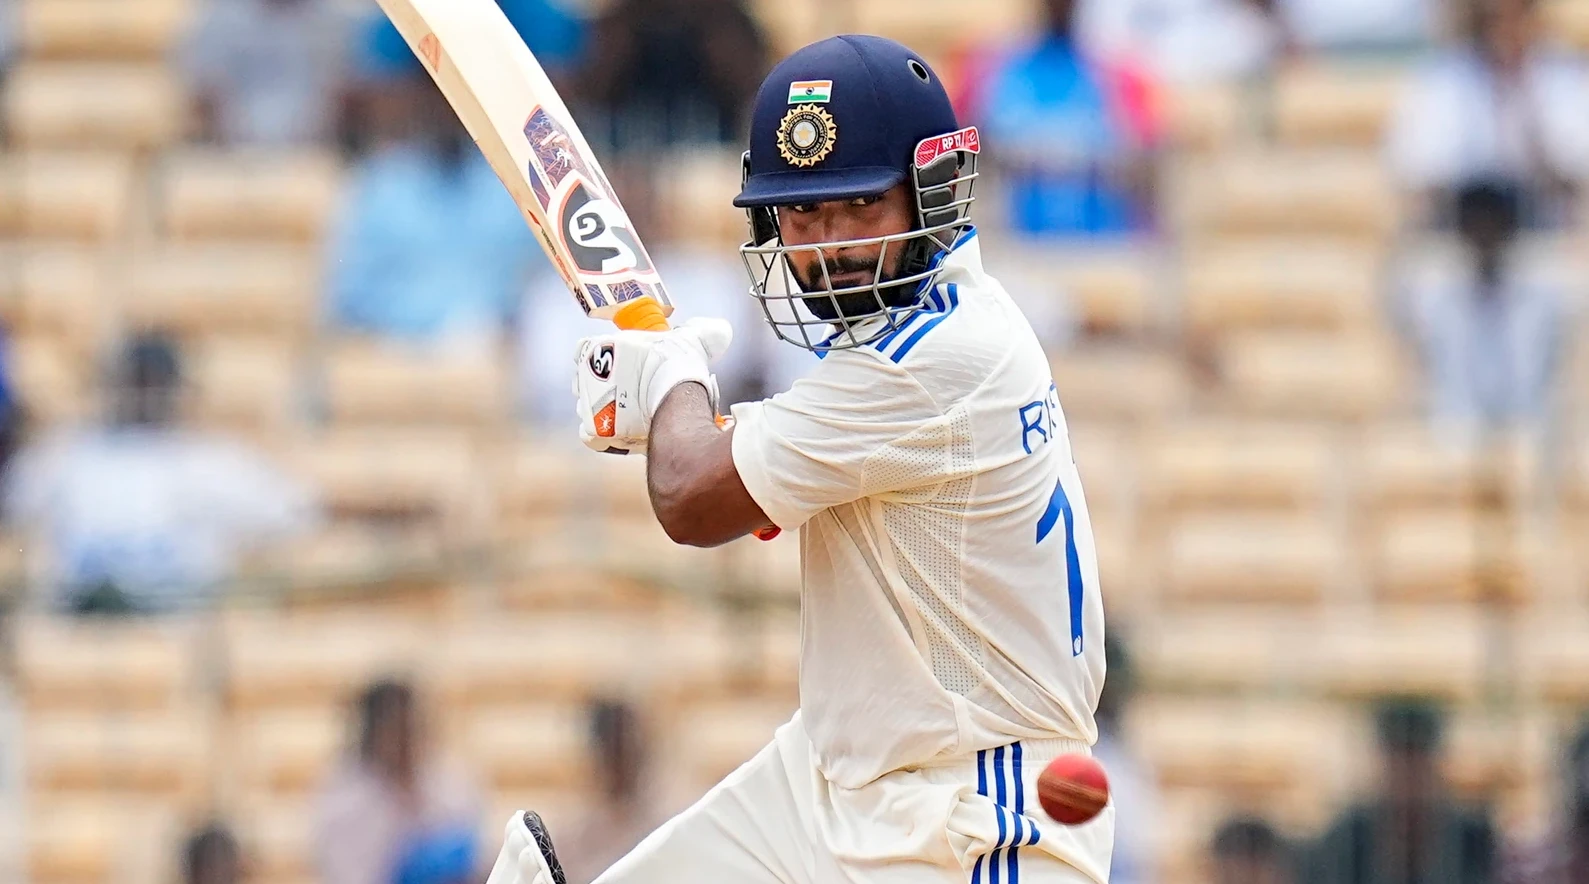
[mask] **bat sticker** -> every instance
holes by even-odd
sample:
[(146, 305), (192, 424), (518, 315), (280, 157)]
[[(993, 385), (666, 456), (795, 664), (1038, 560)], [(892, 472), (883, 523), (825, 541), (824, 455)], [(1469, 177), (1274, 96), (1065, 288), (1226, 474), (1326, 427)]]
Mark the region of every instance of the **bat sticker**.
[(580, 156), (568, 131), (542, 107), (537, 107), (531, 114), (526, 124), (524, 133), (534, 153), (537, 162), (549, 180), (552, 189), (558, 189), (569, 174), (574, 173), (591, 182), (596, 178)]
[(583, 181), (576, 180), (564, 196), (560, 216), (560, 229), (575, 265), (583, 274), (610, 275), (628, 272), (646, 274), (653, 273), (648, 257), (630, 228), (629, 221), (617, 204), (596, 192)]

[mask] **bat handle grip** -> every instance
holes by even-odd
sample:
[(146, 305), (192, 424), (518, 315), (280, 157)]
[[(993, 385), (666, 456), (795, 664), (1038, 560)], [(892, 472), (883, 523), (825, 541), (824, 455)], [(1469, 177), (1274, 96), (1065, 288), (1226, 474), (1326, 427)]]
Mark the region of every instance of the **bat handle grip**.
[(623, 330), (646, 331), (667, 331), (670, 326), (659, 304), (651, 297), (642, 297), (631, 301), (619, 308), (613, 317), (614, 324)]

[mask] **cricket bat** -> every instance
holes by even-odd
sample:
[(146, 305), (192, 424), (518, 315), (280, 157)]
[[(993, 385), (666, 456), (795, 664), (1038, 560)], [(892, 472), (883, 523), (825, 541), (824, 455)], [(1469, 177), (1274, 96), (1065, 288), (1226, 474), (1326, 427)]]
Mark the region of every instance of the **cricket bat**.
[(378, 0), (379, 4), (428, 71), (511, 196), (585, 313), (631, 330), (666, 330), (673, 306), (652, 261), (600, 165), (550, 79), (494, 0)]

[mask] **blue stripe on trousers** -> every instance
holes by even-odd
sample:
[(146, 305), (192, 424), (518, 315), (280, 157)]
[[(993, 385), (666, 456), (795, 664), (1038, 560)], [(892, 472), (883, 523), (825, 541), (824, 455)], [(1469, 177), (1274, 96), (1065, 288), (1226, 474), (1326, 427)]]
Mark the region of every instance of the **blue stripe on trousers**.
[[(986, 750), (979, 750), (977, 754), (977, 763), (978, 795), (987, 796)], [(981, 884), (983, 863), (986, 857), (982, 855), (977, 857), (972, 874), (972, 884)]]
[(1024, 785), (1022, 781), (1022, 744), (1018, 741), (1011, 745), (1011, 764), (1015, 805), (1016, 835), (1014, 841), (1015, 846), (1008, 852), (1008, 884), (1018, 884), (1019, 873), (1018, 860), (1018, 849), (1023, 840), (1021, 832), (1024, 810)]
[[(985, 854), (977, 857), (972, 870), (971, 884), (983, 884), (983, 868), (988, 870), (987, 884), (1019, 884), (1019, 847), (1038, 844), (1041, 835), (1034, 821), (1025, 817), (1023, 747), (1018, 740), (1007, 747), (995, 747), (990, 754), (987, 749), (977, 752), (977, 794), (994, 799), (998, 834), (994, 847)], [(988, 779), (992, 776), (993, 787), (990, 793)], [(1013, 807), (1006, 803), (1008, 797), (1013, 797)], [(1006, 786), (1005, 777), (1010, 777), (1010, 785)]]

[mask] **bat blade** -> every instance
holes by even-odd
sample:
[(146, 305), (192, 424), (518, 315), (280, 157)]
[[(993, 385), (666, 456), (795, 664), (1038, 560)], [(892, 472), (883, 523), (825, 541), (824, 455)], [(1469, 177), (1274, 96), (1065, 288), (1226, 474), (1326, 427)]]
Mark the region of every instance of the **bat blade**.
[(600, 164), (548, 76), (496, 3), (491, 0), (377, 0), (442, 92), (507, 190), (581, 307), (591, 316), (610, 320), (626, 328), (664, 328), (673, 306), (662, 280)]

